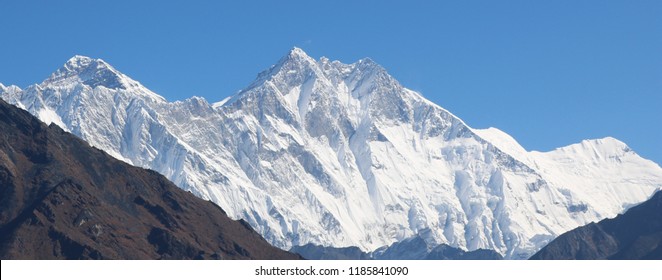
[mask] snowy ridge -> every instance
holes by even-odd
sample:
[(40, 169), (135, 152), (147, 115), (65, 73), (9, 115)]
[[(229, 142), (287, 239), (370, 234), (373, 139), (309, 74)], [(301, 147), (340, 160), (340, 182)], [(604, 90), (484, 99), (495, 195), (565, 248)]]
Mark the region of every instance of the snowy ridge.
[(232, 217), (245, 219), (271, 243), (282, 248), (311, 243), (336, 247), (358, 246), (365, 252), (424, 233), (428, 244), (447, 244), (469, 251), (481, 248), (494, 250), (509, 258), (527, 258), (559, 234), (592, 221), (614, 216), (633, 204), (643, 201), (662, 185), (662, 168), (638, 156), (624, 144), (612, 138), (588, 141), (545, 153), (525, 151), (513, 138), (496, 129), (478, 130), (471, 128), (456, 116), (401, 85), (380, 66), (368, 58), (349, 65), (324, 58), (316, 61), (296, 47), (275, 64), (261, 73), (251, 85), (234, 96), (212, 104), (199, 96), (170, 103), (102, 61), (76, 56), (42, 83), (25, 89), (0, 87), (0, 96), (46, 121), (54, 122), (114, 156), (130, 163), (159, 171), (181, 187), (218, 204)]

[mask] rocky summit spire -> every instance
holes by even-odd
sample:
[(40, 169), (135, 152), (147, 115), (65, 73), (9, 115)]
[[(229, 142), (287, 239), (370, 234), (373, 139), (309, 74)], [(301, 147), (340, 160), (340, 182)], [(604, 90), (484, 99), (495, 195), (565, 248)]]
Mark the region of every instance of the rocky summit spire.
[(284, 56), (272, 67), (266, 72), (276, 73), (282, 69), (286, 69), (290, 73), (294, 70), (305, 70), (303, 69), (295, 69), (300, 68), (312, 67), (317, 68), (317, 64), (316, 60), (309, 56), (306, 52), (301, 49), (297, 47), (294, 47)]

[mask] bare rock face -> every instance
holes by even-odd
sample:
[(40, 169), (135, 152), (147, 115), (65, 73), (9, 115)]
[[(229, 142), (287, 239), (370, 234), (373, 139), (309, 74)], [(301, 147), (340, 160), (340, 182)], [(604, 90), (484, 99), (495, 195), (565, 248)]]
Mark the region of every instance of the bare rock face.
[(0, 100), (0, 258), (5, 259), (298, 259), (297, 255), (272, 247), (245, 222), (231, 220), (220, 207), (180, 189), (161, 175), (153, 171), (131, 166), (108, 155), (54, 125), (47, 126), (26, 112)]

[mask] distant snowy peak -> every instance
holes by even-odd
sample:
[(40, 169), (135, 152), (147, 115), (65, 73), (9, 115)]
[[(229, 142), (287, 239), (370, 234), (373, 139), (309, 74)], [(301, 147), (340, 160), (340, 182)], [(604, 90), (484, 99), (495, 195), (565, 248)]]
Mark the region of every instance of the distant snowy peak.
[(124, 82), (123, 75), (101, 59), (94, 59), (84, 56), (76, 55), (70, 59), (44, 82), (49, 84), (64, 83), (70, 83), (72, 78), (79, 79), (82, 83), (92, 87), (103, 86), (110, 89), (126, 89), (127, 87)]
[(581, 157), (582, 159), (595, 161), (627, 155), (625, 154), (634, 154), (631, 148), (621, 141), (612, 137), (606, 137), (601, 139), (594, 139), (584, 140), (579, 143), (556, 149), (549, 153), (560, 153), (569, 154), (575, 157)]
[(0, 95), (9, 94), (16, 94), (21, 92), (22, 90), (22, 89), (15, 85), (12, 85), (6, 86), (1, 83), (0, 84)]
[(153, 101), (162, 102), (166, 100), (157, 94), (150, 91), (141, 84), (120, 72), (102, 59), (94, 59), (86, 56), (76, 55), (70, 59), (59, 69), (55, 72), (40, 85), (42, 87), (68, 87), (80, 83), (93, 89), (101, 87), (111, 90), (120, 91), (130, 91), (149, 98)]
[(530, 163), (541, 156), (553, 157), (559, 160), (565, 158), (570, 162), (591, 162), (602, 161), (619, 158), (628, 155), (636, 155), (633, 150), (621, 141), (612, 137), (607, 137), (599, 139), (592, 139), (584, 140), (579, 143), (573, 144), (547, 152), (540, 152), (536, 151), (530, 152), (526, 151), (512, 136), (496, 128), (491, 127), (486, 129), (471, 129), (477, 134), (501, 150), (511, 155), (520, 161), (526, 163)]

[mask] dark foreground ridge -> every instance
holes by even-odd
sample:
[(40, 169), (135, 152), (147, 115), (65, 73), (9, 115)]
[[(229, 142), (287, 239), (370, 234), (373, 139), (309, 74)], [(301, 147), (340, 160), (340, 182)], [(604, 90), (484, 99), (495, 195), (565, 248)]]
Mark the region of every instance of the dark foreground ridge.
[(628, 210), (627, 212), (612, 219), (606, 219), (597, 223), (593, 223), (577, 228), (558, 237), (534, 255), (531, 259), (650, 259), (662, 260), (662, 191), (658, 191), (652, 198), (645, 202)]
[(301, 246), (293, 246), (290, 250), (290, 252), (296, 253), (309, 260), (372, 260), (371, 256), (364, 252), (359, 248), (354, 246), (341, 248), (330, 247), (312, 244), (308, 244)]
[(299, 259), (297, 255), (272, 247), (245, 222), (232, 220), (215, 204), (200, 199), (178, 188), (164, 177), (156, 172), (131, 166), (115, 159), (54, 125), (47, 126), (26, 112), (0, 100), (0, 259)]
[(314, 260), (500, 260), (504, 258), (498, 253), (494, 251), (485, 249), (480, 249), (473, 251), (466, 251), (443, 244), (437, 245), (431, 248), (422, 237), (416, 236), (378, 249), (373, 252), (369, 253), (362, 252), (358, 247), (352, 247), (338, 248), (309, 244), (302, 246), (295, 246), (289, 251), (298, 254), (307, 259)]

